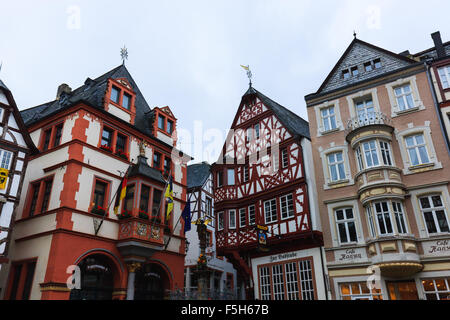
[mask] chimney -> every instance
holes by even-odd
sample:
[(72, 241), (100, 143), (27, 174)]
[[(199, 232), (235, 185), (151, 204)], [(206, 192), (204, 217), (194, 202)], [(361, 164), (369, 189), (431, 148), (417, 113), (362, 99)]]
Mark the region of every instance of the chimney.
[(433, 33), (432, 32), (431, 36), (433, 40), (437, 55), (438, 58), (442, 58), (442, 57), (446, 56), (445, 51), (445, 49), (442, 42), (440, 32), (438, 31)]
[(64, 83), (60, 85), (57, 90), (56, 100), (59, 100), (63, 92), (68, 94), (71, 93), (72, 89), (66, 84)]

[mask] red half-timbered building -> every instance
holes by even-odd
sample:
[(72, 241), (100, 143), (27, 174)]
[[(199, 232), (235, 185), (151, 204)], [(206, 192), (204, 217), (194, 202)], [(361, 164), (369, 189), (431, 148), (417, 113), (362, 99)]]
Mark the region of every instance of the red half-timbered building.
[(314, 192), (314, 173), (312, 168), (308, 122), (264, 95), (250, 86), (242, 99), (218, 161), (213, 166), (217, 254), (225, 256), (233, 263), (238, 272), (241, 283), (245, 286), (248, 298), (285, 300), (292, 299), (325, 299), (325, 280), (322, 263), (322, 236)]

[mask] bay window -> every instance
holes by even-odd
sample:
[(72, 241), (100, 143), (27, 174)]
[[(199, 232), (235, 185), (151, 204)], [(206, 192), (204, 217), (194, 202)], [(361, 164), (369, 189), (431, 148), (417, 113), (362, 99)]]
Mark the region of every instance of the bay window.
[(377, 236), (375, 235), (392, 235), (407, 234), (408, 231), (406, 219), (406, 215), (404, 211), (402, 202), (394, 200), (387, 201), (377, 201), (370, 204), (366, 209), (369, 226), (372, 238)]
[(356, 146), (355, 150), (356, 158), (359, 170), (380, 166), (382, 165), (387, 166), (392, 166), (393, 164), (392, 154), (389, 142), (384, 140), (376, 139), (372, 139), (374, 140), (365, 141)]

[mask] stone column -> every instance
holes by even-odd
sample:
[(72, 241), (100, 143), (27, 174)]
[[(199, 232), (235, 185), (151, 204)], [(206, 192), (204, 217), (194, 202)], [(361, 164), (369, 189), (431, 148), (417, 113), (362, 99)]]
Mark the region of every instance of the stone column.
[(127, 263), (128, 275), (127, 294), (127, 300), (134, 300), (134, 296), (135, 286), (134, 288), (135, 282), (135, 271), (141, 267), (141, 263), (137, 262)]

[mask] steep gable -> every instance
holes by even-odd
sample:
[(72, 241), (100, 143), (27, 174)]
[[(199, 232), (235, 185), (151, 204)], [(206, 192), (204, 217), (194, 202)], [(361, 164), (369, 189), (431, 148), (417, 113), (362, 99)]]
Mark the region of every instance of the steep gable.
[[(417, 63), (416, 61), (404, 56), (394, 53), (355, 38), (351, 43), (332, 70), (320, 87), (316, 94), (325, 93), (344, 87), (362, 82), (374, 78), (383, 74), (397, 70)], [(364, 63), (371, 63), (372, 68), (369, 72), (365, 70)], [(357, 67), (358, 75), (352, 75), (352, 68)], [(348, 78), (344, 78), (343, 73), (344, 69), (349, 72)], [(381, 65), (376, 67), (374, 63), (378, 58)]]

